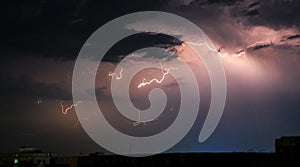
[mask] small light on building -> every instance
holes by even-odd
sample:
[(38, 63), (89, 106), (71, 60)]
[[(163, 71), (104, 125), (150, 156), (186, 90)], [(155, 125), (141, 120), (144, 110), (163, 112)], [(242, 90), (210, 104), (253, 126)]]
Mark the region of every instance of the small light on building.
[(19, 160), (18, 162), (18, 159), (14, 159), (14, 164), (18, 164)]

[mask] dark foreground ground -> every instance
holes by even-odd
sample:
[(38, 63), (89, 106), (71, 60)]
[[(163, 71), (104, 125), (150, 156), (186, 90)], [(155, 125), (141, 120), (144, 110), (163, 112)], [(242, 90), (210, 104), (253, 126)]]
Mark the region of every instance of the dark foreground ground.
[(286, 154), (264, 153), (179, 153), (177, 154), (162, 154), (149, 157), (135, 158), (131, 158), (119, 156), (109, 156), (87, 157), (82, 157), (78, 159), (78, 166), (109, 166), (113, 165), (120, 166), (126, 165), (133, 166), (173, 166), (177, 165), (182, 166), (229, 166), (284, 166), (300, 166), (300, 154)]
[(175, 153), (171, 154), (162, 154), (146, 157), (135, 158), (116, 155), (105, 155), (91, 154), (88, 156), (62, 157), (56, 157), (52, 158), (49, 162), (45, 164), (35, 161), (27, 161), (19, 162), (16, 164), (13, 163), (0, 165), (1, 166), (28, 166), (61, 167), (79, 167), (122, 166), (138, 167), (169, 166), (224, 166), (228, 167), (235, 166), (249, 166), (253, 167), (266, 166), (300, 166), (300, 154), (298, 153), (254, 153)]

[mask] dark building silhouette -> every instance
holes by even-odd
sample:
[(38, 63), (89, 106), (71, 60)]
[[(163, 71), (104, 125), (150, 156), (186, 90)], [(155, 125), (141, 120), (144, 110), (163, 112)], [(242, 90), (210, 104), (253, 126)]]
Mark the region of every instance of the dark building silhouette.
[(275, 140), (275, 149), (276, 153), (300, 153), (300, 136), (285, 136), (280, 138), (279, 138)]
[(6, 166), (23, 167), (27, 167), (36, 166), (43, 167), (53, 165), (55, 162), (56, 154), (54, 153), (49, 153), (43, 152), (37, 149), (38, 148), (28, 147), (20, 147), (17, 152), (0, 156), (0, 166)]
[(55, 165), (53, 166), (58, 167), (78, 167), (78, 157), (76, 156), (72, 156), (74, 157), (57, 157), (55, 160)]
[(172, 166), (199, 166), (203, 165), (208, 166), (219, 166), (220, 164), (224, 166), (247, 166), (251, 167), (272, 166), (300, 166), (300, 151), (299, 153), (300, 136), (296, 137), (282, 137), (275, 140), (276, 153), (248, 152), (217, 153), (169, 153), (159, 154), (147, 157), (141, 157), (137, 158), (118, 155), (106, 155), (102, 152), (92, 153), (88, 155), (68, 156), (57, 156), (53, 153), (44, 153), (35, 148), (22, 147), (16, 153), (0, 155), (0, 167), (74, 167), (83, 167), (106, 166), (128, 166), (135, 167)]

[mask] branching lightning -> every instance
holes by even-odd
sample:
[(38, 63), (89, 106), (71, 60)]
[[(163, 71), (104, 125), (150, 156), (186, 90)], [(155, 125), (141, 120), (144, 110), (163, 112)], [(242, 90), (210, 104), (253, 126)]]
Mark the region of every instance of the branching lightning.
[(218, 49), (212, 48), (209, 44), (208, 46), (207, 42), (201, 43), (187, 42), (185, 43), (198, 46), (205, 46), (211, 51), (218, 53), (218, 55), (222, 57), (226, 57), (226, 56), (221, 54), (220, 52), (221, 48), (217, 50)]
[[(234, 55), (230, 54), (233, 56), (238, 57), (245, 55), (247, 51), (248, 50), (254, 47), (262, 45), (262, 46), (267, 45), (269, 45), (273, 42), (265, 41), (259, 41), (257, 42), (256, 42), (247, 46), (243, 49), (233, 54)], [(221, 48), (217, 50), (213, 48), (205, 42), (203, 43), (185, 42), (188, 44), (199, 46), (205, 46), (211, 51), (218, 53), (219, 56), (223, 57), (227, 57), (228, 55), (229, 54), (223, 53), (221, 53)]]
[(208, 45), (207, 42), (201, 43), (187, 42), (185, 43), (190, 44), (198, 46), (206, 46), (209, 50), (214, 52), (218, 52), (219, 51), (215, 49)]
[(78, 101), (77, 103), (72, 104), (68, 107), (65, 108), (63, 104), (63, 101), (64, 100), (60, 101), (61, 111), (63, 114), (67, 114), (69, 110), (70, 110), (74, 107), (78, 106), (81, 102), (82, 101)]
[(144, 77), (142, 81), (137, 87), (138, 88), (145, 87), (143, 86), (149, 85), (153, 82), (157, 83), (158, 84), (162, 83), (164, 80), (167, 74), (168, 75), (170, 72), (170, 70), (173, 70), (177, 68), (169, 67), (167, 68), (163, 67), (160, 63), (162, 72), (163, 75), (161, 79), (154, 78), (149, 81), (146, 81), (146, 80)]
[(113, 72), (109, 72), (108, 76), (112, 79), (115, 75), (116, 80), (117, 79), (118, 80), (122, 79), (123, 75), (122, 76), (123, 70), (123, 68), (121, 68), (119, 74), (117, 74)]

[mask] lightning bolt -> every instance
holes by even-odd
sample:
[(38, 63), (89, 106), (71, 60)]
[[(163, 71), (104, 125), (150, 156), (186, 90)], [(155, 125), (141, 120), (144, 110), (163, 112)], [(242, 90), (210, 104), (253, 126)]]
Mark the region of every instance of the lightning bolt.
[(119, 75), (113, 72), (109, 72), (108, 76), (112, 79), (115, 75), (116, 80), (117, 79), (118, 80), (122, 79), (123, 75), (122, 76), (123, 70), (123, 68), (121, 68), (119, 74)]
[[(225, 53), (226, 54), (222, 54), (221, 51), (222, 48), (220, 48), (217, 50), (213, 48), (205, 42), (203, 43), (185, 42), (188, 44), (199, 46), (205, 46), (211, 51), (218, 53), (219, 56), (222, 57), (226, 57), (229, 55)], [(247, 52), (243, 49), (239, 51), (232, 55), (233, 56), (239, 57), (245, 55), (246, 53)], [(255, 45), (264, 43), (266, 41), (258, 41), (260, 42), (256, 42), (246, 47), (246, 49), (249, 49), (251, 47), (255, 46)]]
[(172, 67), (165, 68), (160, 64), (162, 72), (163, 75), (161, 79), (154, 78), (149, 81), (146, 81), (146, 80), (144, 77), (142, 81), (137, 87), (138, 88), (145, 87), (143, 86), (149, 85), (154, 82), (158, 84), (162, 83), (164, 80), (166, 76), (167, 75), (171, 72), (169, 71), (172, 70), (177, 69)]
[(221, 54), (220, 52), (221, 48), (217, 50), (218, 49), (213, 48), (209, 45), (208, 44), (207, 42), (201, 43), (189, 42), (185, 42), (188, 44), (199, 46), (206, 46), (210, 51), (218, 53), (218, 55), (222, 57), (226, 57), (226, 56)]
[(60, 100), (61, 111), (63, 114), (67, 114), (69, 110), (70, 110), (74, 107), (78, 106), (81, 102), (82, 101), (78, 101), (78, 102), (73, 104), (68, 107), (65, 108), (63, 104), (63, 99), (61, 102)]
[(209, 50), (214, 52), (218, 52), (218, 50), (215, 50), (217, 49), (211, 47), (211, 46), (206, 43), (208, 42), (201, 43), (187, 42), (185, 43), (198, 46), (206, 46)]

